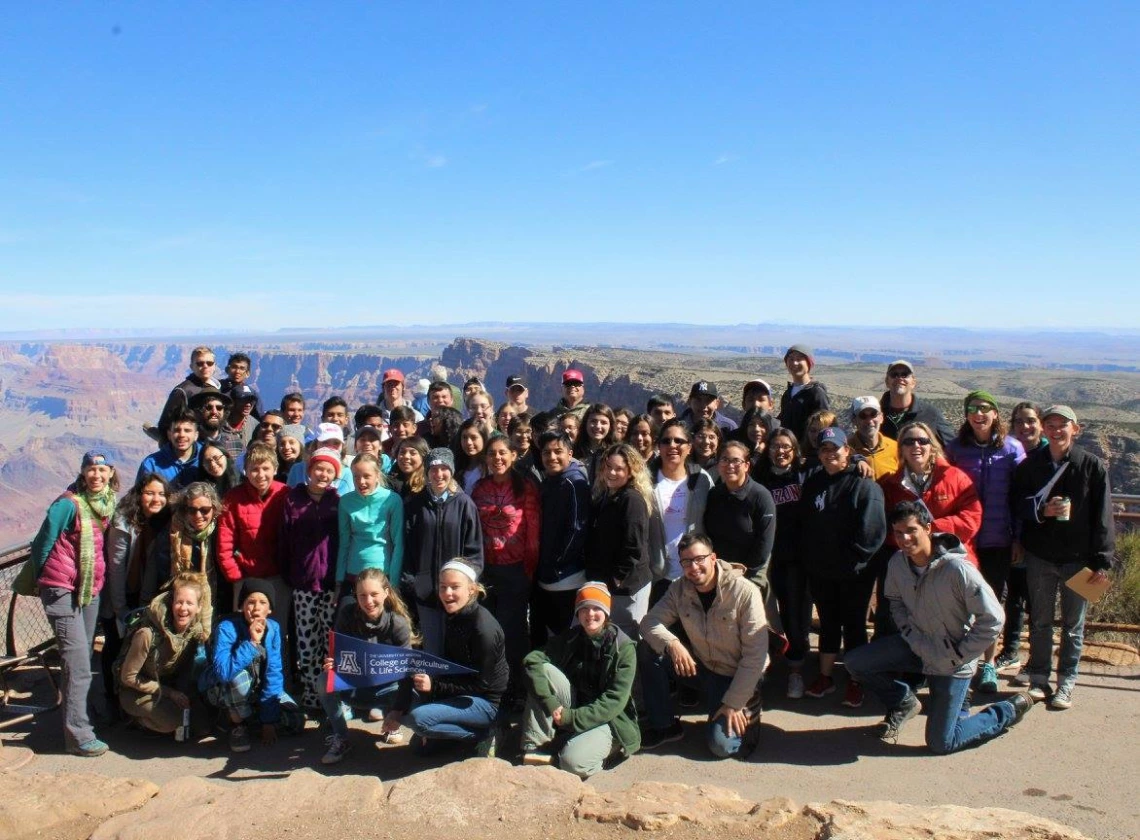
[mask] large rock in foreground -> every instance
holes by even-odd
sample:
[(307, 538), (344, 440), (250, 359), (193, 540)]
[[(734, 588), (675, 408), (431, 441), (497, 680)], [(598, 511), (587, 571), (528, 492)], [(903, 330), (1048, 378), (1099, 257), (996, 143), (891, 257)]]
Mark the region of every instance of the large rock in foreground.
[(16, 838), (37, 834), (41, 836), (67, 824), (89, 828), (116, 814), (133, 811), (141, 807), (159, 792), (158, 786), (144, 780), (111, 778), (90, 774), (24, 774), (3, 771), (0, 775), (0, 838)]
[[(220, 782), (191, 777), (175, 779), (153, 796), (153, 785), (138, 781), (69, 776), (0, 776), (19, 783), (5, 786), (0, 818), (24, 818), (20, 824), (0, 822), (0, 837), (16, 837), (77, 815), (137, 809), (105, 820), (90, 836), (91, 840), (230, 840), (323, 837), (345, 840), (419, 836), (460, 837), (467, 840), (601, 840), (629, 836), (630, 830), (657, 832), (669, 840), (716, 837), (722, 840), (908, 840), (925, 837), (949, 840), (1087, 840), (1078, 832), (1052, 821), (1001, 808), (973, 809), (955, 806), (922, 807), (886, 802), (835, 802), (800, 806), (785, 797), (753, 802), (731, 790), (713, 786), (644, 782), (616, 792), (602, 792), (569, 774), (550, 768), (521, 768), (496, 759), (471, 759), (399, 779), (386, 787), (373, 776), (327, 776), (310, 769), (296, 770), (285, 778)], [(49, 836), (84, 838), (88, 833), (55, 831)], [(61, 803), (82, 801), (88, 803), (61, 814)]]

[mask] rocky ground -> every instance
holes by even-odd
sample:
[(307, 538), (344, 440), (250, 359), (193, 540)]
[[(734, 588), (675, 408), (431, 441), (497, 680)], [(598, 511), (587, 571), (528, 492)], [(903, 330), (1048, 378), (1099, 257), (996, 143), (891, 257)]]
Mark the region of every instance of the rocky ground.
[[(585, 783), (551, 768), (512, 768), (502, 762), (475, 760), (459, 763), (464, 753), (426, 758), (413, 755), (408, 747), (379, 745), (368, 725), (353, 723), (353, 750), (341, 765), (321, 767), (323, 744), (318, 729), (234, 756), (213, 740), (189, 747), (117, 726), (99, 729), (113, 751), (97, 761), (60, 754), (58, 715), (47, 715), (6, 735), (0, 761), (37, 753), (25, 767), (0, 773), (0, 837), (51, 840), (154, 838), (368, 837), (440, 836), (460, 831), (466, 839), (622, 837), (632, 828), (657, 830), (660, 837), (823, 838), (1073, 838), (1082, 836), (1118, 840), (1140, 836), (1140, 805), (1135, 796), (1135, 749), (1140, 717), (1140, 683), (1114, 668), (1080, 679), (1073, 709), (1062, 713), (1036, 707), (1018, 727), (988, 744), (947, 757), (933, 757), (923, 748), (922, 717), (909, 724), (898, 745), (884, 745), (864, 733), (883, 713), (872, 699), (858, 712), (842, 708), (836, 699), (789, 701), (782, 697), (782, 676), (773, 676), (760, 747), (747, 761), (712, 761), (704, 751), (698, 718), (688, 718), (686, 740), (627, 761)], [(119, 810), (131, 813), (108, 822)]]

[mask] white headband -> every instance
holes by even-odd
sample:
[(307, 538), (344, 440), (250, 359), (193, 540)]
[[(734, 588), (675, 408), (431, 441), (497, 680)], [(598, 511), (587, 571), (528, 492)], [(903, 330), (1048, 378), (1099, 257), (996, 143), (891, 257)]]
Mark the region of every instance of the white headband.
[(440, 576), (447, 571), (457, 571), (470, 579), (473, 583), (477, 582), (478, 572), (470, 565), (465, 561), (461, 559), (454, 559), (445, 563), (440, 569)]

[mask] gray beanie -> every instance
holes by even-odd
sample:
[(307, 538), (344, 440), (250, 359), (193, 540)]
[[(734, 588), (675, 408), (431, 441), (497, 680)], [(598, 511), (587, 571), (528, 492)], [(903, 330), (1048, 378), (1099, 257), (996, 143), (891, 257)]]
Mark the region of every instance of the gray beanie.
[(440, 465), (445, 466), (454, 474), (455, 468), (455, 460), (453, 452), (449, 449), (444, 447), (438, 447), (430, 450), (425, 461), (425, 468), (430, 469), (431, 467)]

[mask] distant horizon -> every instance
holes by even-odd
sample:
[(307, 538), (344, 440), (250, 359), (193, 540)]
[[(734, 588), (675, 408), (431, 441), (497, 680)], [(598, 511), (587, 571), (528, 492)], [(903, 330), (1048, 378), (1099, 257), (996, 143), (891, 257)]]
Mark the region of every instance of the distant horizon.
[(1140, 4), (929, 4), (663, 3), (582, 1), (574, 4), (283, 4), (257, 0), (230, 4), (86, 3), (7, 3), (0, 63), (0, 160), (0, 332), (19, 337), (98, 326), (190, 335), (306, 329), (355, 330), (347, 322), (400, 320), (464, 324), (602, 315), (603, 323), (697, 321), (716, 327), (737, 319), (789, 318), (833, 326), (901, 323), (912, 329), (1128, 330), (1140, 324), (1140, 251), (1136, 246), (1140, 127)]

